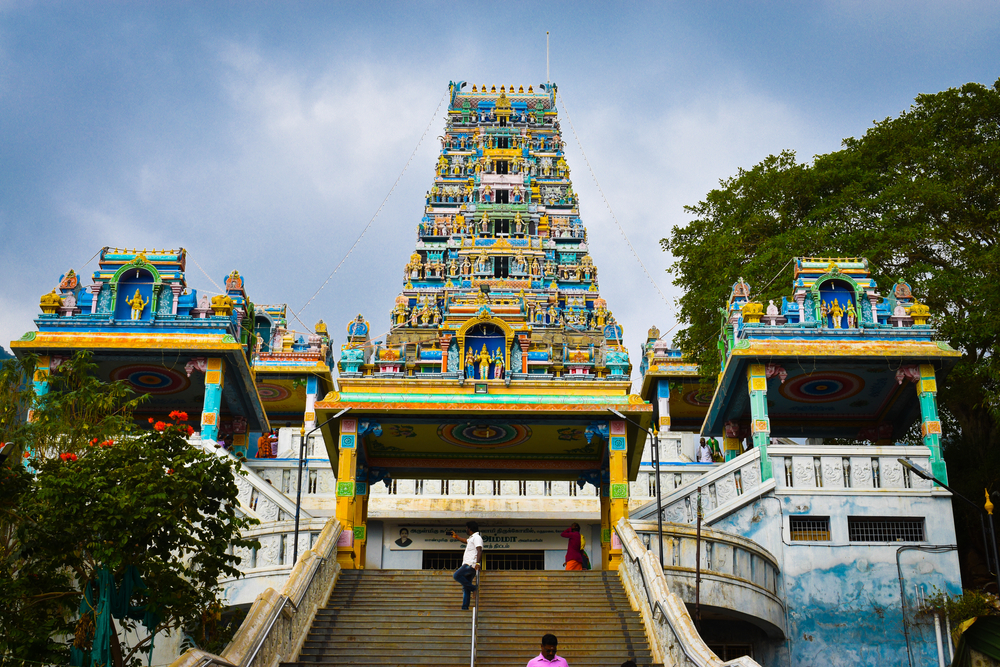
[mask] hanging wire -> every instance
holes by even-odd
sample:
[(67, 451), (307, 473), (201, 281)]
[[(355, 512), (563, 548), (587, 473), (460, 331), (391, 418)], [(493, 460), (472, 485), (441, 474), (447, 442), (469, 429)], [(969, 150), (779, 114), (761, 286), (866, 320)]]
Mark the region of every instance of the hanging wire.
[[(598, 180), (595, 172), (586, 154), (571, 118), (568, 107), (562, 94), (557, 90), (557, 94), (570, 126), (576, 140), (596, 186), (602, 197), (610, 214), (618, 229), (639, 265), (670, 311), (675, 309), (645, 266), (616, 216)], [(677, 326), (676, 324), (671, 329)]]
[(219, 294), (224, 294), (225, 292), (212, 278), (201, 266), (193, 256), (188, 252), (187, 256), (197, 267), (205, 276), (217, 289)]
[(398, 185), (401, 179), (410, 165), (432, 125), (437, 118), (441, 106), (450, 93), (445, 93), (441, 98), (430, 120), (400, 173), (387, 194), (376, 211), (353, 244), (328, 277), (303, 306), (297, 311), (293, 311), (292, 315), (302, 326), (311, 331), (309, 327), (299, 318), (299, 314), (303, 312), (326, 286), (354, 251), (378, 216)]

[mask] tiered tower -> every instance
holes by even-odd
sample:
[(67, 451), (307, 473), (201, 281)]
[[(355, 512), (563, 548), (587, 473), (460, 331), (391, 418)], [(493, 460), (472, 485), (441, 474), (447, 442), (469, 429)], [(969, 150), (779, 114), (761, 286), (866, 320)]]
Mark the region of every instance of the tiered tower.
[(432, 188), (426, 194), (424, 214), (418, 224), (416, 246), (404, 270), (404, 286), (391, 313), (391, 333), (366, 356), (364, 339), (346, 344), (340, 370), (343, 376), (362, 374), (364, 361), (370, 362), (369, 374), (442, 374), (451, 378), (520, 380), (557, 378), (573, 380), (624, 379), (631, 369), (621, 332), (599, 291), (596, 268), (588, 250), (587, 236), (571, 181), (555, 106), (555, 86), (490, 88), (473, 86), (471, 92), (463, 92), (464, 83), (451, 83), (448, 117)]
[(346, 568), (363, 564), (369, 484), (384, 479), (567, 480), (598, 487), (601, 498), (603, 560), (606, 567), (616, 566), (621, 547), (612, 543), (611, 524), (627, 514), (628, 481), (635, 478), (639, 461), (651, 407), (629, 392), (631, 365), (620, 327), (600, 295), (597, 270), (589, 254), (586, 233), (563, 150), (554, 85), (471, 87), (462, 82), (449, 84), (450, 102), (432, 187), (427, 191), (414, 250), (404, 270), (403, 288), (392, 309), (389, 331), (372, 339), (370, 325), (361, 314), (348, 325), (348, 341), (341, 349), (339, 390), (316, 403), (317, 423), (347, 413), (328, 428), (327, 442), (336, 442), (338, 517), (353, 529), (354, 545), (343, 545), (339, 558)]

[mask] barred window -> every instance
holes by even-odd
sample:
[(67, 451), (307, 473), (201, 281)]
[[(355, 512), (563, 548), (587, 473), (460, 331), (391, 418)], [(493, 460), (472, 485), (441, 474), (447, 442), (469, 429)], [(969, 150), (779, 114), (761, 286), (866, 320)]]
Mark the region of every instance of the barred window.
[(848, 517), (849, 538), (850, 542), (920, 542), (925, 541), (925, 518), (891, 517)]
[(790, 539), (793, 541), (830, 541), (830, 521), (829, 517), (810, 516), (790, 516)]

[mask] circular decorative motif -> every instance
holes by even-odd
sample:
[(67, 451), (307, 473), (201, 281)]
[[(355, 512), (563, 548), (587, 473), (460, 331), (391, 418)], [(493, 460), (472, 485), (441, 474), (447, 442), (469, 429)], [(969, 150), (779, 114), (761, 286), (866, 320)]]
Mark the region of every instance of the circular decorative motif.
[(480, 449), (496, 449), (516, 446), (525, 442), (531, 437), (532, 431), (528, 426), (513, 424), (487, 424), (465, 423), (461, 424), (444, 424), (438, 427), (437, 433), (440, 439), (450, 444), (465, 448)]
[(703, 391), (699, 389), (693, 389), (683, 393), (683, 401), (688, 404), (698, 407), (707, 407), (711, 405), (713, 393), (709, 391)]
[(130, 365), (117, 368), (111, 374), (111, 379), (117, 381), (125, 381), (141, 393), (164, 395), (182, 392), (190, 386), (190, 380), (184, 375), (171, 369), (159, 366), (135, 365)]
[(291, 392), (287, 389), (279, 385), (267, 383), (259, 383), (257, 386), (258, 392), (262, 402), (276, 402), (284, 400), (291, 396)]
[(824, 403), (844, 400), (858, 394), (865, 386), (864, 380), (859, 376), (844, 372), (830, 371), (809, 375), (799, 376), (788, 381), (781, 386), (779, 390), (782, 396), (792, 401), (806, 403)]

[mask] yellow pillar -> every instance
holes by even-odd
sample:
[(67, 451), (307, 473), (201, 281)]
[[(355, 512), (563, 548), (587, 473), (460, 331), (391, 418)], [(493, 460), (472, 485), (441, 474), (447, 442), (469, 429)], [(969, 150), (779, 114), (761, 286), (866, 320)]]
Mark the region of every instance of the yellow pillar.
[(611, 528), (608, 562), (608, 569), (616, 570), (620, 564), (622, 552), (620, 541), (613, 529), (622, 517), (628, 519), (628, 501), (629, 491), (627, 461), (627, 445), (626, 422), (622, 420), (612, 420), (610, 424), (609, 463), (610, 482), (609, 487), (609, 520)]
[(601, 522), (601, 565), (600, 569), (604, 570), (609, 569), (608, 563), (609, 563), (611, 533), (609, 489), (608, 484), (602, 483), (599, 488), (600, 492)]
[(366, 560), (367, 521), (368, 499), (368, 481), (355, 481), (355, 515), (353, 531), (353, 556), (356, 569), (364, 569)]
[(354, 530), (356, 519), (356, 496), (357, 434), (357, 420), (352, 418), (341, 419), (338, 447), (339, 457), (336, 491), (337, 500), (336, 515), (342, 526), (342, 531), (337, 551), (337, 560), (343, 569), (356, 569), (354, 546)]

